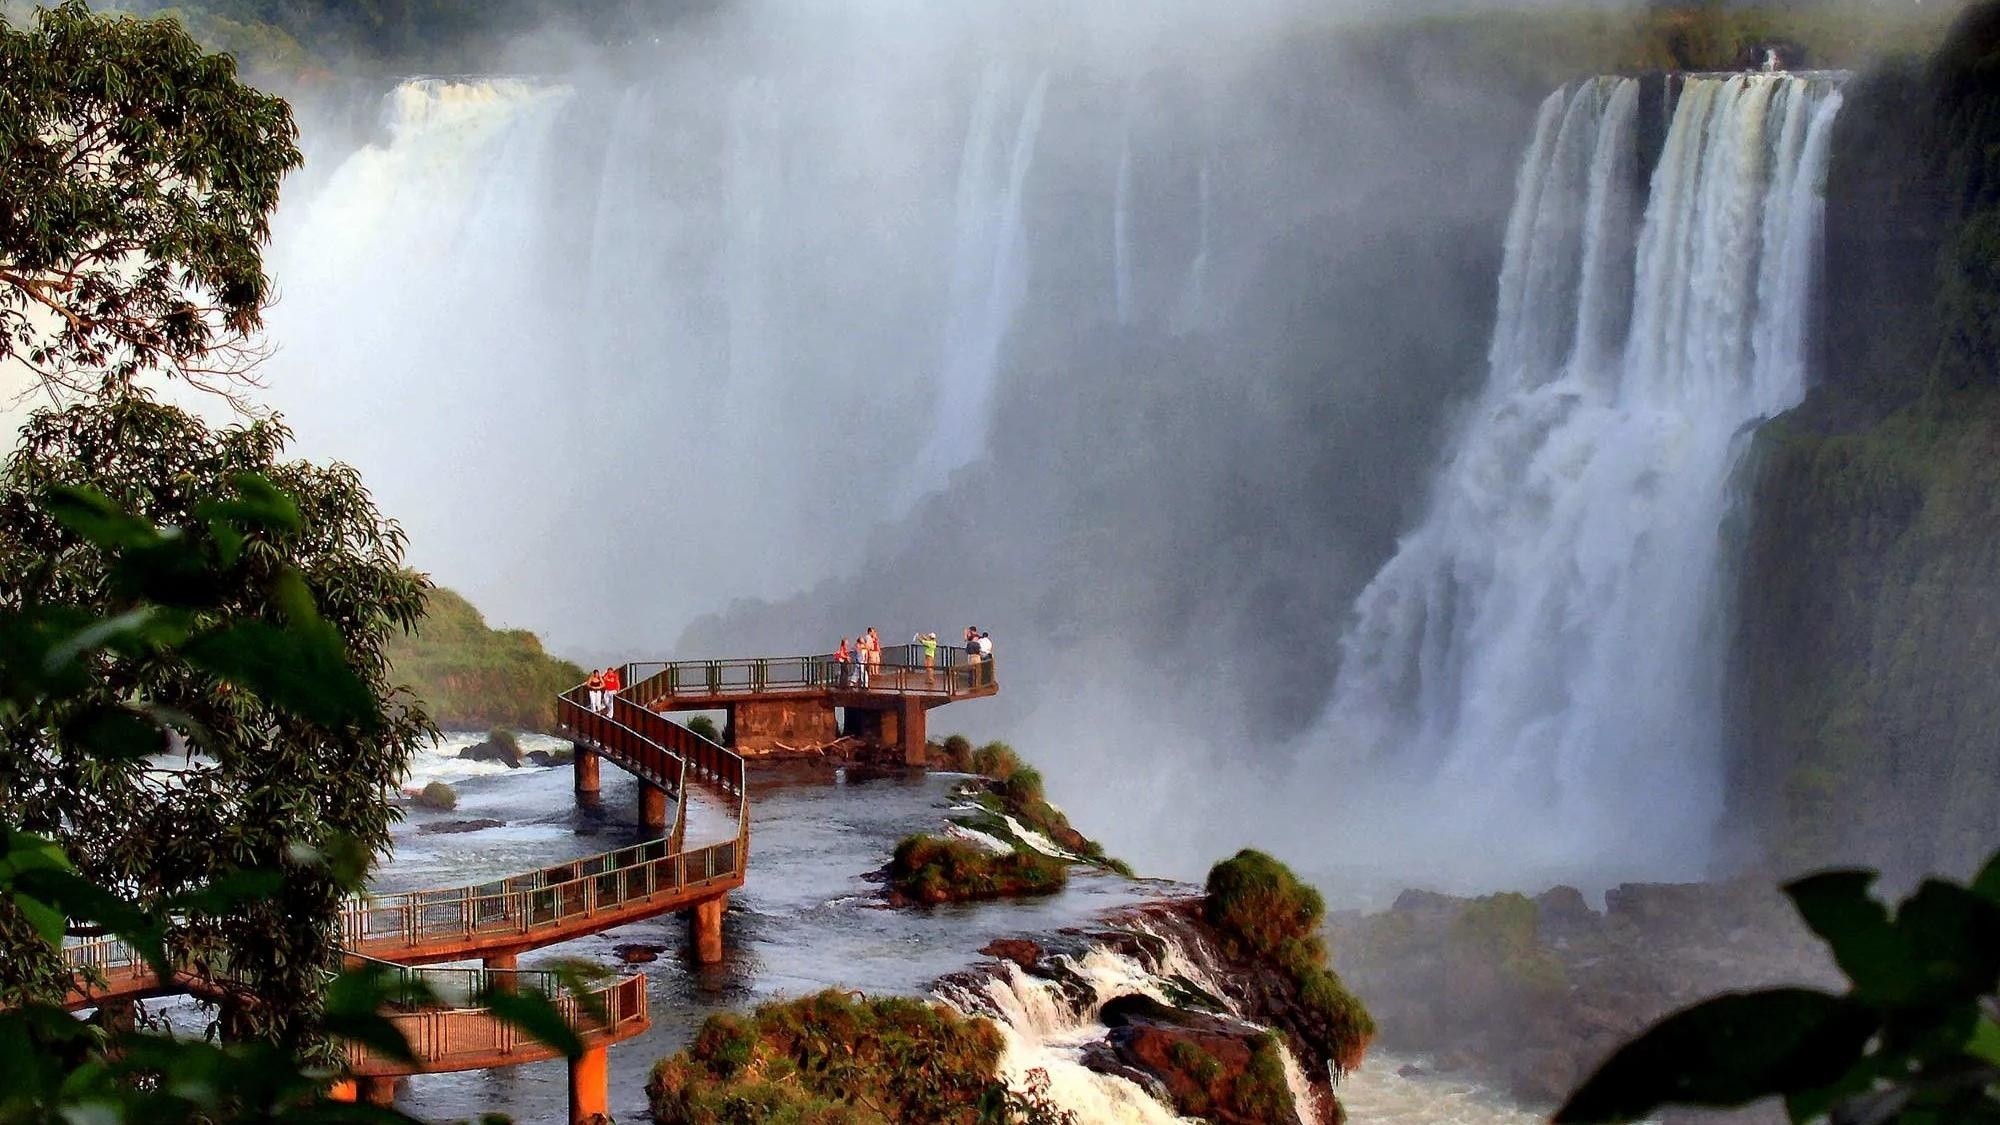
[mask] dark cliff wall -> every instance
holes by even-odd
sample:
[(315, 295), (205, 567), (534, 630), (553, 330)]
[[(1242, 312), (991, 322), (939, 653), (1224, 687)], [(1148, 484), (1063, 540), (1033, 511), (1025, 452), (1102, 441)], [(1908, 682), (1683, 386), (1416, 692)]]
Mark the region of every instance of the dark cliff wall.
[(1929, 63), (1873, 75), (1849, 87), (1829, 180), (1823, 372), (1804, 405), (1760, 433), (1750, 538), (1741, 587), (1734, 826), (1762, 857), (1787, 870), (1827, 862), (1867, 862), (1904, 877), (1932, 870), (1966, 871), (2000, 843), (2000, 3), (1970, 10), (1944, 48)]

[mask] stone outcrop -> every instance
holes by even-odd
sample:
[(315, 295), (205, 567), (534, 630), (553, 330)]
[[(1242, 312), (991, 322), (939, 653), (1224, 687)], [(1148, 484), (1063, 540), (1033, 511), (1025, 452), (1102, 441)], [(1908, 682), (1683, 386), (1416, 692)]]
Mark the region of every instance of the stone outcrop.
[(1607, 891), (1604, 911), (1595, 910), (1575, 888), (1558, 887), (1532, 899), (1515, 893), (1468, 899), (1411, 890), (1384, 913), (1336, 915), (1332, 922), (1335, 959), (1342, 976), (1375, 1015), (1385, 1047), (1432, 1056), (1440, 1069), (1460, 1070), (1538, 1104), (1554, 1104), (1570, 1092), (1609, 1052), (1660, 1017), (1719, 991), (1790, 983), (1840, 989), (1840, 979), (1819, 942), (1799, 923), (1783, 896), (1759, 879), (1717, 884), (1627, 884)]

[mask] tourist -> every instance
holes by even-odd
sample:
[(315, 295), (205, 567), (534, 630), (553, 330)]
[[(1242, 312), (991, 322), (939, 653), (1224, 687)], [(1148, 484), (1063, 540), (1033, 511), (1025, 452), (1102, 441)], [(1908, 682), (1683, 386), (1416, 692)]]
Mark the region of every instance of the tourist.
[(848, 687), (850, 682), (849, 655), (848, 639), (843, 636), (835, 653), (834, 658), (836, 663), (837, 683), (838, 687), (844, 690)]
[(879, 673), (881, 654), (881, 643), (875, 627), (869, 627), (866, 632), (866, 641), (868, 649), (868, 662), (870, 673)]
[(921, 646), (924, 666), (926, 671), (926, 687), (935, 686), (935, 675), (934, 671), (938, 642), (936, 632), (920, 632), (912, 640)]
[(855, 678), (854, 685), (857, 689), (866, 690), (870, 682), (867, 652), (866, 631), (856, 637), (855, 654), (852, 666)]
[(603, 680), (604, 713), (609, 716), (613, 710), (613, 701), (622, 688), (622, 682), (619, 670), (615, 666), (605, 669)]
[(601, 670), (593, 669), (586, 682), (590, 710), (594, 713), (602, 713), (604, 706), (604, 676)]
[(990, 634), (982, 631), (979, 635), (976, 642), (978, 646), (980, 655), (980, 670), (983, 684), (990, 686), (994, 681), (992, 664), (993, 656), (993, 644)]

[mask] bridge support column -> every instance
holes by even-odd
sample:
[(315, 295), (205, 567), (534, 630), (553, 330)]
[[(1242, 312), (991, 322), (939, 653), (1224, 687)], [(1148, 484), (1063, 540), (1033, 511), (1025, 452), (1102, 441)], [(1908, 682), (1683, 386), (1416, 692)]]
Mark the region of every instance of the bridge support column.
[(518, 955), (513, 953), (501, 953), (487, 956), (483, 960), (483, 968), (490, 973), (500, 973), (489, 984), (495, 991), (512, 991), (515, 983), (513, 978), (510, 974), (518, 968)]
[(723, 894), (696, 904), (689, 913), (692, 951), (697, 964), (708, 965), (720, 963), (723, 958), (723, 919), (727, 905), (728, 894)]
[(654, 832), (664, 831), (666, 827), (667, 809), (666, 791), (642, 782), (639, 786), (639, 819), (643, 828)]
[(380, 1107), (391, 1107), (394, 1102), (396, 1078), (391, 1075), (357, 1078), (359, 1100), (370, 1105)]
[(102, 1001), (98, 1006), (98, 1024), (107, 1031), (116, 1034), (129, 1033), (135, 1030), (137, 1025), (136, 1000), (114, 1000)]
[(586, 1048), (582, 1055), (570, 1062), (568, 1071), (569, 1121), (572, 1125), (592, 1125), (601, 1120), (608, 1120), (608, 1058), (606, 1046), (601, 1043)]
[(906, 766), (923, 769), (928, 763), (927, 746), (927, 712), (920, 702), (906, 697), (900, 703), (897, 727), (898, 740)]
[(574, 787), (579, 803), (593, 805), (597, 803), (600, 790), (600, 759), (597, 752), (577, 743), (573, 759)]

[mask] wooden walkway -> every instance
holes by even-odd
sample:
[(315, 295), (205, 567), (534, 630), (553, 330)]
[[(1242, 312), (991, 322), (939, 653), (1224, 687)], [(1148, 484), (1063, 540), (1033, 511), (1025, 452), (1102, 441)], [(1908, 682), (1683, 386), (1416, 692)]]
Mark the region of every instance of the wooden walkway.
[[(740, 660), (641, 663), (624, 666), (624, 688), (598, 713), (581, 685), (556, 699), (558, 725), (575, 739), (578, 799), (596, 800), (600, 758), (628, 771), (640, 784), (641, 822), (661, 835), (637, 844), (488, 882), (355, 898), (344, 907), (341, 935), (350, 962), (390, 962), (438, 995), (465, 997), (466, 1005), (436, 1003), (385, 1013), (402, 1029), (418, 1060), (415, 1066), (352, 1046), (339, 1094), (384, 1105), (393, 1100), (395, 1076), (519, 1064), (558, 1057), (558, 1052), (525, 1036), (470, 1000), (484, 992), (495, 974), (512, 974), (509, 987), (535, 987), (552, 996), (584, 1043), (584, 1055), (570, 1061), (571, 1122), (582, 1122), (606, 1111), (606, 1045), (640, 1034), (650, 1025), (644, 976), (632, 974), (576, 996), (560, 990), (552, 976), (514, 967), (523, 952), (673, 912), (689, 912), (697, 960), (719, 960), (725, 896), (746, 880), (750, 841), (745, 757), (665, 717), (662, 712), (723, 707), (742, 709), (776, 698), (864, 714), (887, 715), (874, 732), (922, 748), (924, 711), (948, 701), (994, 695), (993, 664), (968, 662), (963, 649), (940, 648), (935, 668), (926, 668), (915, 645), (885, 649), (881, 666), (863, 686), (828, 655)], [(214, 982), (186, 970), (158, 977), (132, 947), (112, 937), (69, 944), (63, 952), (76, 980), (67, 1002), (74, 1009), (182, 992), (211, 994)], [(728, 813), (727, 826), (688, 847), (690, 787), (717, 798)], [(410, 968), (477, 958), (481, 969)], [(227, 974), (212, 959), (206, 970), (218, 978)]]

